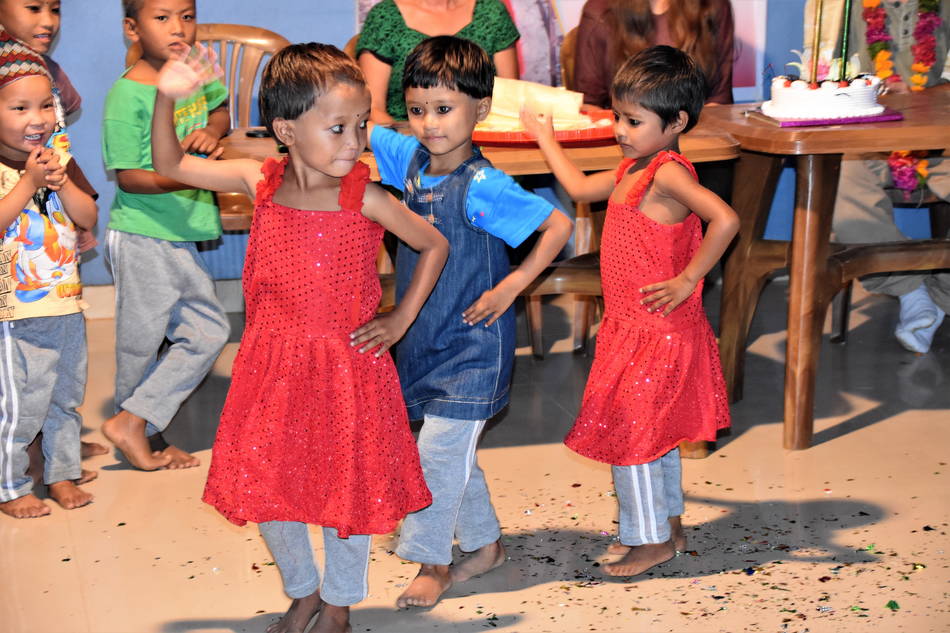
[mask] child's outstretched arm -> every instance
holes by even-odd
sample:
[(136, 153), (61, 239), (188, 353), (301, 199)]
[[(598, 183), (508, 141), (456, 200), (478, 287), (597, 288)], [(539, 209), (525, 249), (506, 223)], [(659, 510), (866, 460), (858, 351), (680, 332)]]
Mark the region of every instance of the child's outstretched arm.
[(185, 58), (167, 61), (159, 73), (155, 107), (152, 120), (152, 163), (159, 177), (184, 186), (177, 188), (197, 188), (225, 192), (241, 192), (254, 198), (256, 185), (261, 178), (260, 163), (250, 159), (216, 161), (216, 153), (205, 159), (185, 154), (175, 132), (173, 118), (175, 100), (193, 93), (203, 85), (217, 76), (218, 69), (214, 64), (213, 53), (210, 59), (203, 48), (199, 46), (197, 54), (192, 51)]
[(673, 199), (708, 223), (701, 245), (689, 263), (677, 277), (643, 287), (639, 291), (646, 295), (641, 301), (652, 312), (661, 311), (665, 317), (689, 296), (699, 282), (722, 256), (739, 229), (739, 219), (734, 210), (714, 193), (698, 183), (684, 166), (673, 163), (666, 163), (658, 169), (654, 181), (655, 192)]
[(362, 353), (375, 349), (375, 356), (380, 356), (403, 336), (418, 314), (438, 279), (448, 255), (448, 242), (441, 233), (417, 214), (413, 213), (377, 184), (369, 184), (364, 195), (363, 215), (380, 224), (420, 254), (409, 285), (402, 299), (393, 311), (380, 315), (351, 333), (351, 346), (363, 346), (358, 350)]
[(463, 312), (463, 320), (469, 325), (474, 325), (487, 318), (485, 326), (489, 326), (502, 316), (518, 296), (555, 258), (569, 239), (573, 229), (570, 219), (558, 209), (553, 209), (551, 213), (537, 229), (541, 236), (521, 264), (493, 288), (483, 293), (478, 300)]
[(523, 109), (521, 113), (521, 120), (526, 132), (536, 140), (541, 151), (553, 174), (562, 185), (572, 200), (580, 202), (595, 202), (605, 200), (610, 196), (615, 184), (613, 171), (603, 171), (588, 175), (576, 167), (570, 160), (556, 139), (550, 116)]

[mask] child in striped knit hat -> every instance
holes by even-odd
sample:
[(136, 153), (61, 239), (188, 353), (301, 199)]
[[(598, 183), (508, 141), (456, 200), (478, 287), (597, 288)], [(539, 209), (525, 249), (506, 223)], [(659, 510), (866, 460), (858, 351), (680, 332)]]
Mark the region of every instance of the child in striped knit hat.
[(0, 365), (0, 511), (17, 519), (48, 515), (51, 508), (32, 493), (33, 481), (27, 474), (28, 459), (26, 447), (43, 431), (44, 477), (51, 497), (67, 510), (91, 503), (92, 496), (75, 485), (81, 475), (79, 431), (82, 423), (76, 408), (83, 399), (86, 376), (85, 322), (80, 307), (81, 292), (76, 255), (76, 228), (91, 228), (97, 219), (96, 194), (74, 160), (66, 153), (45, 147), (57, 124), (51, 76), (41, 55), (0, 29), (0, 226), (5, 229), (0, 247), (0, 352), (5, 360)]

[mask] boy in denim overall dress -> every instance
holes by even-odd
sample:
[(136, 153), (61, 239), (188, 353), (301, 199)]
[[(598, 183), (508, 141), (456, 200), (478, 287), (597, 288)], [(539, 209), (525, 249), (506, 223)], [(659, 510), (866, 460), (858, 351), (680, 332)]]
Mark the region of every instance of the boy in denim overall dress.
[[(499, 566), (505, 558), (498, 521), (491, 503), (485, 477), (476, 460), (475, 448), (486, 419), (498, 413), (508, 402), (515, 343), (513, 299), (553, 260), (573, 231), (570, 220), (544, 200), (521, 189), (511, 178), (493, 167), (471, 143), (473, 127), (489, 113), (494, 75), (486, 52), (470, 41), (441, 35), (422, 42), (407, 58), (403, 80), (412, 138), (375, 126), (369, 138), (383, 182), (403, 190), (407, 207), (429, 220), (450, 242), (449, 258), (435, 289), (397, 349), (396, 361), (410, 419), (425, 419), (417, 442), (423, 469), (434, 504), (405, 518), (396, 554), (422, 565), (419, 574), (397, 601), (399, 607), (434, 605), (449, 586)], [(400, 243), (396, 265), (398, 300), (411, 276), (418, 255)], [(541, 236), (523, 263), (512, 271), (504, 245), (517, 246), (537, 230)], [(457, 535), (461, 551), (473, 553), (451, 569), (453, 537)]]

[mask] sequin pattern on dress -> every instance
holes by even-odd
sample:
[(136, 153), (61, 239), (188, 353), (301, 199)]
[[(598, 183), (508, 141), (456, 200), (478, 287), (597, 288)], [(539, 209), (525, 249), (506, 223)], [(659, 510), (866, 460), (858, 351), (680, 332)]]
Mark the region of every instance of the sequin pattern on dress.
[[(659, 166), (673, 160), (687, 167), (695, 177), (692, 165), (683, 157), (672, 152), (661, 152), (645, 169), (626, 197), (625, 203), (609, 202), (603, 233), (601, 251), (601, 275), (606, 312), (597, 336), (597, 345), (580, 412), (565, 440), (567, 447), (594, 460), (617, 465), (643, 464), (657, 459), (683, 441), (714, 440), (718, 429), (729, 426), (729, 411), (716, 341), (702, 307), (702, 281), (690, 296), (667, 316), (649, 312), (641, 302), (640, 287), (675, 277), (685, 268), (702, 242), (701, 223), (696, 214), (690, 214), (683, 222), (671, 225), (660, 224), (640, 212), (639, 205)], [(617, 170), (617, 182), (633, 162), (625, 159)]]
[(369, 169), (361, 162), (341, 181), (340, 210), (310, 211), (288, 208), (272, 201), (287, 162), (268, 161), (264, 164), (243, 277), (247, 323), (232, 371), (232, 381), (216, 438), (204, 498), (233, 522), (296, 521), (336, 528), (341, 535), (390, 532), (404, 515), (432, 502), (423, 477), (391, 355), (360, 354), (349, 343), (349, 333), (375, 316), (381, 294), (375, 262), (384, 229), (360, 214)]

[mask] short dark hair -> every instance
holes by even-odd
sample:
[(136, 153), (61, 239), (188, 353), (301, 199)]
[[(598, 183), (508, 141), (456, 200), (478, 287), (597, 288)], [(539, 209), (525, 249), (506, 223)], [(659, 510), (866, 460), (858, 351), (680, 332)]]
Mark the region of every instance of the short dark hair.
[(424, 40), (411, 51), (406, 60), (403, 74), (402, 85), (404, 91), (408, 88), (424, 88), (443, 87), (458, 91), (475, 99), (481, 99), (492, 95), (494, 80), (494, 66), (486, 51), (472, 41), (453, 36), (436, 36)]
[(129, 18), (136, 19), (144, 4), (145, 0), (122, 0), (122, 4), (125, 18)]
[(272, 134), (272, 122), (276, 119), (294, 120), (312, 108), (317, 98), (329, 91), (334, 84), (341, 82), (359, 86), (366, 86), (363, 74), (354, 60), (338, 48), (331, 45), (312, 42), (290, 45), (277, 52), (267, 63), (262, 74), (259, 91), (259, 110), (264, 124)]
[(611, 88), (612, 99), (636, 103), (659, 116), (665, 127), (675, 122), (680, 111), (686, 111), (688, 119), (684, 132), (689, 131), (697, 122), (705, 100), (706, 90), (706, 81), (704, 73), (691, 57), (681, 50), (665, 45), (661, 45), (645, 49), (633, 55), (623, 64), (614, 77)]

